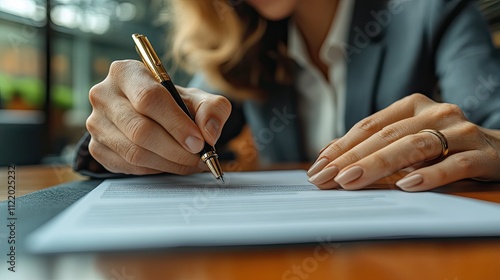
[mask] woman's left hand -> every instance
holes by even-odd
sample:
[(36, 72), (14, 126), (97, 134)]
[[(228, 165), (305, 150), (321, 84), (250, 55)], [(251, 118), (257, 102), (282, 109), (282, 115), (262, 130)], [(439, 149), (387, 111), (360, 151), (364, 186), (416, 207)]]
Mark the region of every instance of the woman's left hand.
[[(412, 171), (395, 184), (405, 191), (422, 191), (432, 189), (461, 179), (472, 178), (491, 181), (500, 180), (500, 131), (482, 128), (468, 121), (458, 106), (444, 103), (437, 103), (420, 94), (414, 94), (398, 101), (386, 108), (360, 121), (343, 137), (331, 143), (323, 149), (315, 163), (308, 172), (309, 181), (322, 189), (328, 189), (340, 186), (345, 189), (352, 190), (364, 188), (380, 179), (410, 167)], [(446, 143), (449, 150), (446, 156), (446, 147)], [(445, 137), (440, 140), (440, 135)]]

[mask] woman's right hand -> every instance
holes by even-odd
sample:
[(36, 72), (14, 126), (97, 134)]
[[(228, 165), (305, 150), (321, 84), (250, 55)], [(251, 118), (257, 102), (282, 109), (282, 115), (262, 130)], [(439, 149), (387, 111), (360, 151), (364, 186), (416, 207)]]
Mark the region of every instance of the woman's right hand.
[(166, 89), (154, 79), (149, 71), (141, 62), (133, 60), (112, 62), (107, 78), (92, 88), (89, 95), (93, 110), (87, 121), (86, 125), (91, 137), (89, 148), (90, 154), (110, 172), (140, 175), (165, 172), (177, 174), (188, 174), (200, 172), (207, 169), (198, 154), (202, 149), (205, 141), (214, 146), (221, 133), (223, 126), (231, 113), (231, 104), (226, 98), (194, 89), (177, 88), (188, 108), (195, 117), (195, 123), (182, 111)]

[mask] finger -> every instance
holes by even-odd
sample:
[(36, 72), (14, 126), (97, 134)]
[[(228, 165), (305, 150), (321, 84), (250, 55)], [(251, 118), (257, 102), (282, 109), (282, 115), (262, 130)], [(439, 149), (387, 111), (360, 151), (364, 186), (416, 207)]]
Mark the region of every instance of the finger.
[(90, 140), (89, 147), (89, 151), (92, 156), (102, 165), (109, 171), (115, 173), (119, 173), (135, 175), (141, 175), (156, 174), (164, 172), (163, 171), (140, 166), (133, 165), (129, 163), (124, 160), (117, 154), (109, 148), (93, 139)]
[[(378, 132), (383, 140), (387, 139), (389, 143), (395, 140), (400, 136), (399, 130), (390, 125), (397, 122), (413, 117), (424, 107), (435, 102), (420, 94), (414, 94), (397, 101), (386, 108), (362, 120), (356, 124), (340, 139), (328, 147), (319, 155), (318, 160), (324, 157), (331, 161), (335, 159)], [(413, 126), (411, 122), (407, 122), (404, 123)]]
[[(111, 123), (101, 123), (96, 130), (102, 130), (107, 127), (112, 126), (111, 122), (115, 124), (122, 133), (132, 142), (170, 161), (189, 166), (195, 166), (199, 164), (200, 159), (198, 155), (187, 150), (182, 146), (156, 122), (136, 112), (131, 106), (125, 97), (117, 97), (114, 103), (117, 109), (106, 110), (105, 112)], [(114, 135), (108, 131), (100, 131), (99, 135)], [(101, 122), (105, 122), (108, 118), (101, 118)]]
[(422, 162), (437, 158), (441, 155), (442, 149), (440, 139), (433, 135), (428, 133), (418, 133), (406, 136), (350, 165), (341, 170), (338, 175), (334, 180), (345, 189), (351, 190), (364, 188), (380, 179), (390, 175), (398, 171), (416, 164)]
[(313, 176), (332, 166), (336, 166), (340, 170), (383, 148), (408, 135), (413, 134), (417, 131), (421, 130), (422, 127), (427, 127), (428, 119), (424, 116), (417, 116), (415, 117), (407, 118), (393, 124), (388, 125), (381, 130), (377, 132), (366, 140), (362, 142), (345, 152), (343, 150), (338, 143), (344, 138), (348, 138), (346, 136), (331, 144), (331, 146), (323, 152), (321, 156), (311, 168), (307, 175), (311, 176), (311, 181), (314, 185), (319, 183)]
[[(451, 139), (460, 139), (455, 143), (451, 143), (455, 150), (461, 151), (469, 149), (473, 142), (477, 147), (481, 146), (481, 142), (485, 144), (483, 140), (477, 137), (480, 133), (479, 128), (475, 125), (468, 122), (464, 122), (463, 114), (456, 105), (448, 104), (440, 104), (434, 103), (433, 106), (428, 106), (424, 109), (418, 109), (423, 112), (414, 117), (407, 118), (392, 124), (388, 125), (365, 140), (354, 147), (343, 153), (339, 152), (337, 157), (327, 165), (325, 163), (335, 157), (330, 151), (337, 151), (342, 150), (336, 146), (341, 140), (336, 142), (331, 145), (329, 151), (327, 150), (323, 153), (323, 157), (316, 162), (324, 166), (322, 167), (337, 166), (340, 170), (383, 148), (408, 135), (414, 134), (428, 127), (435, 127), (436, 124), (431, 121), (435, 119), (441, 119), (440, 124), (445, 127), (454, 126), (456, 129), (450, 129)], [(435, 141), (439, 142), (439, 138), (431, 134)], [(354, 175), (346, 177), (352, 180)], [(433, 117), (428, 116), (433, 113)], [(315, 171), (319, 171), (317, 167)]]
[[(194, 158), (193, 165), (190, 166), (171, 161), (160, 156), (132, 142), (115, 126), (107, 119), (102, 117), (101, 118), (91, 115), (90, 120), (88, 123), (87, 127), (94, 141), (107, 147), (115, 153), (126, 162), (132, 165), (140, 167), (145, 167), (158, 170), (165, 172), (179, 174), (189, 174), (202, 171), (198, 166), (202, 166), (202, 163), (198, 156), (186, 153)], [(101, 155), (99, 154), (94, 158), (102, 163), (107, 161), (105, 156), (97, 157)], [(97, 118), (94, 122), (91, 118)]]
[[(308, 169), (307, 174), (310, 177), (317, 173), (325, 167), (329, 162), (329, 161), (327, 158), (323, 157), (319, 159)], [(320, 151), (319, 154), (320, 156), (323, 152), (323, 151), (338, 140), (338, 138), (337, 138), (333, 140)]]
[(337, 141), (338, 140), (340, 139), (338, 138), (335, 139), (330, 142), (323, 148), (322, 148), (318, 154), (319, 155), (321, 155), (325, 150), (326, 149), (331, 145)]
[(207, 93), (197, 89), (177, 87), (184, 101), (191, 111), (195, 116), (195, 121), (208, 144), (214, 146), (221, 134), (223, 127), (230, 115), (232, 108), (231, 104), (228, 99), (222, 96)]
[(163, 172), (184, 175), (202, 172), (203, 170), (197, 167), (186, 166), (168, 161), (146, 150), (138, 148), (136, 149), (132, 148), (131, 152), (128, 153), (132, 156), (127, 155), (124, 157), (108, 146), (95, 140), (91, 140), (92, 146), (89, 143), (89, 150), (94, 158), (102, 164), (107, 169), (113, 172), (137, 175), (154, 174)]
[[(415, 111), (420, 111), (420, 115), (402, 120), (387, 126), (378, 132), (348, 151), (342, 154), (330, 163), (325, 165), (327, 157), (319, 158), (315, 165), (320, 163), (325, 166), (315, 175), (310, 178), (311, 182), (317, 185), (324, 183), (316, 181), (320, 178), (325, 181), (329, 179), (320, 174), (324, 173), (333, 166), (337, 167), (342, 170), (337, 176), (334, 181), (349, 189), (356, 189), (361, 188), (383, 177), (407, 167), (414, 168), (422, 164), (419, 160), (426, 161), (440, 155), (443, 149), (441, 143), (440, 138), (435, 135), (426, 133), (428, 138), (432, 138), (437, 144), (429, 147), (439, 148), (435, 150), (425, 149), (423, 154), (422, 149), (418, 147), (418, 143), (405, 143), (398, 140), (405, 136), (435, 125), (428, 123), (431, 119), (440, 119), (439, 127), (453, 127), (443, 131), (448, 139), (452, 139), (452, 143), (447, 143), (452, 146), (451, 152), (457, 152), (485, 147), (490, 147), (477, 126), (466, 121), (460, 109), (455, 105), (434, 103), (423, 107)], [(413, 160), (405, 160), (409, 153), (420, 153), (416, 158), (413, 154)], [(417, 140), (425, 136), (419, 135), (412, 141), (419, 141), (424, 145), (426, 140)], [(341, 139), (331, 145), (333, 147), (343, 140)], [(401, 151), (397, 149), (396, 143), (400, 144)], [(329, 187), (335, 187), (334, 183), (329, 182)], [(427, 153), (437, 155), (429, 158)], [(387, 155), (376, 151), (385, 151)], [(370, 159), (375, 159), (374, 163), (370, 163)], [(328, 149), (322, 153), (328, 153)], [(359, 165), (365, 163), (363, 167)], [(391, 158), (395, 156), (399, 158)]]
[(137, 61), (123, 61), (119, 62), (114, 62), (110, 68), (110, 77), (114, 78), (116, 84), (124, 94), (137, 112), (150, 118), (162, 126), (182, 146), (193, 153), (198, 153), (204, 147), (204, 142), (202, 134), (194, 122), (190, 118), (177, 104), (169, 92), (160, 84), (151, 75), (143, 64)]
[(396, 183), (397, 186), (406, 191), (413, 192), (429, 190), (441, 186), (463, 179), (479, 177), (486, 179), (493, 179), (495, 171), (491, 169), (496, 165), (491, 163), (490, 157), (483, 151), (476, 150), (459, 153), (453, 154), (444, 160), (431, 166), (419, 169), (409, 174), (397, 182)]
[(323, 189), (329, 189), (334, 188), (339, 186), (338, 183), (337, 183), (333, 180), (337, 174), (338, 174), (339, 170), (336, 166), (332, 166), (328, 168), (327, 168), (315, 175), (310, 178), (309, 181), (310, 182), (318, 187), (318, 188)]

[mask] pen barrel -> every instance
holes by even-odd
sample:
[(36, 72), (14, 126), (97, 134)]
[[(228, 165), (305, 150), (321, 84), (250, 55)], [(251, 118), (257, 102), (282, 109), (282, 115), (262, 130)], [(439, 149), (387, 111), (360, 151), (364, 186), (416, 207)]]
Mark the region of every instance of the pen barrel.
[(184, 102), (171, 80), (165, 80), (167, 81), (162, 81), (161, 83), (169, 92), (176, 102), (179, 107), (194, 121), (194, 116), (189, 110), (187, 106)]
[[(171, 80), (167, 80), (160, 83), (170, 92), (170, 93), (180, 108), (194, 121), (194, 117), (189, 110), (187, 106), (184, 102)], [(207, 143), (206, 144), (206, 141), (203, 149), (200, 153), (201, 156), (210, 152), (215, 152), (215, 149)]]
[[(190, 117), (193, 122), (195, 122), (194, 115), (190, 112), (173, 83), (170, 77), (164, 68), (160, 60), (149, 41), (143, 34), (133, 34), (132, 37), (136, 46), (136, 49), (144, 63), (149, 69), (153, 75), (169, 92), (177, 104), (186, 115)], [(216, 179), (220, 179), (223, 183), (223, 173), (214, 148), (205, 142), (203, 150), (199, 153), (202, 160), (208, 167)]]
[(209, 144), (205, 142), (204, 148), (203, 149), (200, 153), (200, 155), (202, 155), (206, 154), (210, 152), (215, 152), (215, 151), (214, 147), (210, 146)]

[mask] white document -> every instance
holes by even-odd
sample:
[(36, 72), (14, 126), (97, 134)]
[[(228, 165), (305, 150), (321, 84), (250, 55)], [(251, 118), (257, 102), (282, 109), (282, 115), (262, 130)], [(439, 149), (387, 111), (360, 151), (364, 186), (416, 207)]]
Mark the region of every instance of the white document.
[(185, 246), (217, 246), (317, 242), (322, 240), (337, 241), (349, 240), (423, 237), (492, 236), (500, 236), (500, 205), (431, 192), (419, 193), (407, 193), (396, 190), (366, 190), (362, 191), (320, 190), (308, 183), (305, 171), (274, 171), (268, 172), (230, 173), (225, 176), (227, 184), (220, 187), (209, 173), (184, 176), (147, 177), (106, 180), (91, 192), (29, 236), (28, 247), (32, 252), (45, 253), (78, 251), (140, 249)]

